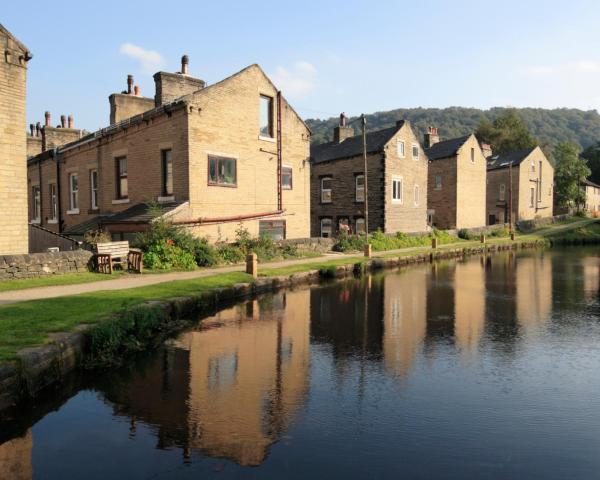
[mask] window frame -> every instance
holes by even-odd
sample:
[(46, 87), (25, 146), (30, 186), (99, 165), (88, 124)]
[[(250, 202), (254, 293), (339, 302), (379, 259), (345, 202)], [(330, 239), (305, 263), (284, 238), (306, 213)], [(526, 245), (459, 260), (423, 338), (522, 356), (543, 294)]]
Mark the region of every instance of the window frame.
[[(354, 220), (354, 233), (357, 235), (364, 234), (365, 232), (366, 225), (364, 217), (356, 217)], [(359, 221), (361, 221), (363, 225), (363, 227), (359, 232), (358, 223)]]
[[(356, 173), (355, 176), (355, 203), (364, 203), (365, 201), (365, 185), (364, 181), (365, 177), (364, 173)], [(359, 199), (359, 191), (358, 182), (359, 178), (362, 178), (363, 182), (362, 187), (360, 191), (362, 191), (362, 199)]]
[(48, 219), (49, 223), (55, 223), (58, 219), (58, 192), (56, 183), (50, 183), (49, 186), (50, 210), (51, 217)]
[[(332, 217), (323, 217), (321, 218), (320, 219), (320, 237), (323, 238), (332, 238), (334, 233), (333, 228), (333, 221)], [(330, 229), (330, 233), (327, 237), (323, 235), (323, 225), (325, 221), (328, 221), (330, 225), (329, 227)]]
[(91, 210), (99, 210), (98, 201), (98, 173), (97, 169), (93, 169), (89, 171), (90, 177), (90, 206)]
[(420, 186), (417, 184), (415, 184), (413, 188), (413, 197), (415, 207), (420, 205)]
[[(270, 141), (274, 140), (274, 127), (273, 123), (274, 103), (274, 97), (264, 94), (259, 94), (259, 139), (265, 139)], [(263, 134), (261, 125), (263, 109), (263, 100), (267, 100), (267, 110), (268, 124), (267, 126), (268, 130), (267, 134)]]
[[(329, 204), (333, 202), (332, 191), (333, 193), (333, 186), (331, 185), (329, 189), (324, 189), (323, 186), (324, 181), (329, 180), (332, 184), (333, 180), (333, 176), (322, 176), (320, 182), (320, 203), (325, 204)], [(327, 192), (325, 191), (329, 192), (329, 198), (328, 200), (324, 200), (324, 192)]]
[[(399, 158), (406, 158), (405, 145), (405, 141), (403, 140), (397, 140), (397, 154)], [(402, 148), (400, 150), (400, 146), (401, 144)]]
[[(124, 200), (129, 198), (128, 191), (128, 163), (127, 156), (120, 156), (115, 158), (115, 194), (117, 200)], [(125, 165), (124, 174), (123, 173), (121, 167), (123, 161)], [(123, 194), (123, 185), (125, 185), (126, 194)]]
[[(412, 156), (414, 161), (418, 161), (420, 157), (420, 149), (418, 143), (412, 143)], [(417, 153), (415, 156), (415, 148)]]
[[(72, 172), (68, 174), (69, 188), (69, 213), (79, 213), (78, 193), (79, 191), (78, 172)], [(75, 186), (73, 180), (75, 180)]]
[[(443, 180), (442, 175), (436, 174), (434, 177), (434, 189), (435, 191), (439, 191), (442, 190), (443, 184)], [(438, 181), (439, 178), (439, 183)]]
[[(161, 160), (161, 193), (163, 197), (169, 197), (174, 195), (173, 161), (172, 156), (172, 148), (166, 148), (160, 150)], [(168, 167), (170, 164), (170, 172), (169, 174)], [(170, 190), (169, 187), (169, 177), (170, 179)]]
[(29, 220), (33, 223), (41, 223), (41, 189), (40, 185), (34, 185), (31, 187), (32, 195), (32, 218)]
[(498, 200), (501, 201), (506, 201), (506, 185), (505, 183), (501, 183), (499, 186), (499, 190), (498, 195), (499, 193)]
[[(403, 181), (403, 176), (392, 176), (392, 187), (391, 191), (392, 203), (403, 205), (403, 194), (404, 190)], [(399, 185), (399, 189), (395, 191), (395, 185), (397, 182)], [(399, 192), (399, 196), (397, 198), (395, 195), (396, 191)]]
[(475, 148), (473, 147), (471, 147), (471, 163), (474, 164), (475, 164)]
[[(226, 157), (222, 155), (218, 155), (208, 154), (207, 157), (207, 185), (210, 186), (230, 188), (237, 188), (238, 184), (238, 179), (237, 175), (238, 171), (237, 166), (237, 157)], [(219, 168), (220, 162), (225, 160), (228, 161), (233, 161), (235, 174), (234, 175), (234, 183), (225, 183), (220, 181)], [(216, 174), (217, 180), (212, 182), (211, 178), (211, 174), (210, 169), (211, 160), (216, 160)]]
[(535, 208), (536, 195), (535, 191), (535, 187), (530, 187), (530, 208)]
[[(269, 234), (270, 238), (277, 241), (286, 238), (286, 230), (287, 226), (285, 220), (259, 220), (259, 236)], [(276, 231), (281, 230), (281, 238), (277, 238), (276, 236), (271, 233)]]
[[(282, 165), (281, 180), (282, 190), (293, 190), (293, 170), (292, 166), (288, 165)], [(284, 171), (286, 170), (290, 171), (289, 172), (289, 176), (290, 180), (289, 182), (289, 186), (286, 186), (283, 180), (285, 175)]]

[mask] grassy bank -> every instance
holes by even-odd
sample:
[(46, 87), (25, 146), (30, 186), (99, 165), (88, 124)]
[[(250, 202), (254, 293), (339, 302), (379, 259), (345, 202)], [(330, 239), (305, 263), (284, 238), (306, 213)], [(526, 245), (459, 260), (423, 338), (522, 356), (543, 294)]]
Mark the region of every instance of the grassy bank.
[(0, 281), (0, 292), (10, 291), (33, 288), (62, 285), (70, 285), (88, 283), (114, 279), (121, 277), (124, 272), (116, 271), (111, 275), (102, 274), (91, 272), (87, 272), (57, 275), (50, 275), (42, 277), (27, 279), (20, 279)]

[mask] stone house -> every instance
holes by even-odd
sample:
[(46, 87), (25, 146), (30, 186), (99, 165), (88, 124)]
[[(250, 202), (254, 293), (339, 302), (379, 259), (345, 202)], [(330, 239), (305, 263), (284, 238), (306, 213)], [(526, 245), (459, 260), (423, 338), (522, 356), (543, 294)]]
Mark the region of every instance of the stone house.
[(26, 78), (28, 62), (33, 57), (28, 49), (0, 23), (0, 43), (3, 53), (0, 63), (0, 202), (2, 206), (0, 213), (0, 255), (28, 253), (28, 209), (26, 155)]
[[(422, 232), (427, 230), (426, 214), (427, 202), (427, 159), (408, 121), (399, 121), (395, 126), (366, 134), (367, 157), (368, 223), (369, 232), (379, 230), (386, 233), (401, 232)], [(365, 185), (362, 135), (354, 135), (353, 129), (346, 125), (343, 113), (340, 118), (340, 125), (334, 129), (333, 141), (311, 147), (311, 236), (330, 237), (341, 229), (356, 233), (365, 232)]]
[(128, 91), (110, 96), (110, 126), (35, 156), (28, 161), (29, 182), (42, 186), (38, 208), (34, 197), (30, 203), (37, 208), (29, 216), (46, 227), (77, 237), (88, 231), (101, 228), (109, 232), (114, 239), (132, 239), (135, 233), (146, 229), (157, 214), (169, 216), (173, 222), (213, 241), (231, 241), (241, 224), (253, 235), (267, 233), (276, 238), (300, 238), (309, 236), (309, 129), (258, 65), (252, 65), (217, 83), (207, 86), (203, 80), (189, 76), (187, 57), (183, 57), (181, 73), (158, 72), (154, 76), (156, 91), (153, 99), (141, 97), (128, 77)]
[(435, 127), (429, 127), (424, 140), (425, 153), (430, 160), (428, 178), (428, 220), (431, 225), (440, 229), (457, 229), (481, 227), (485, 225), (486, 201), (486, 159), (483, 151), (476, 137), (472, 134), (457, 138), (441, 141)]
[(553, 191), (554, 169), (539, 146), (532, 148), (490, 156), (488, 160), (487, 175), (487, 224), (506, 223), (510, 220), (509, 210), (512, 196), (512, 221), (530, 220), (541, 217), (551, 217), (553, 213)]
[(586, 179), (582, 183), (582, 187), (585, 192), (585, 197), (586, 199), (584, 208), (587, 213), (595, 217), (600, 216), (600, 185), (597, 184)]

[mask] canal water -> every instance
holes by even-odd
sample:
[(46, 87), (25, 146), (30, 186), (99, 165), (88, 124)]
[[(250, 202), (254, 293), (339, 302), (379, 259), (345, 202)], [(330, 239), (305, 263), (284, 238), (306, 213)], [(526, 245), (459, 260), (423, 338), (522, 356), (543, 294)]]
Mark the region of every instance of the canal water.
[(253, 478), (302, 479), (312, 478), (511, 479), (588, 479), (600, 476), (600, 257), (594, 250), (575, 249), (501, 254), (443, 263), (272, 294), (225, 309), (172, 340), (162, 348), (108, 374), (95, 374), (93, 380), (73, 380), (63, 391), (30, 408), (13, 421), (0, 424), (0, 479), (87, 479)]

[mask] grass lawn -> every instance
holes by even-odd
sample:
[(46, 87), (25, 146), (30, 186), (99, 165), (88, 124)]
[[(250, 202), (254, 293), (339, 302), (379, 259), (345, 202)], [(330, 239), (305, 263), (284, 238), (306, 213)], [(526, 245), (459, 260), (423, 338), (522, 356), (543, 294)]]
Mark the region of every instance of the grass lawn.
[(116, 271), (111, 275), (88, 272), (76, 273), (60, 275), (50, 275), (43, 277), (28, 279), (21, 279), (2, 281), (0, 283), (0, 292), (50, 286), (79, 284), (99, 281), (117, 279), (125, 273), (121, 271)]
[(225, 287), (252, 280), (250, 276), (241, 272), (233, 272), (195, 279), (169, 282), (143, 287), (114, 291), (101, 291), (73, 296), (31, 301), (0, 306), (0, 361), (14, 359), (17, 351), (25, 347), (42, 344), (50, 332), (70, 332), (78, 324), (95, 323), (104, 319), (111, 315), (148, 300), (157, 300), (195, 294), (211, 289)]

